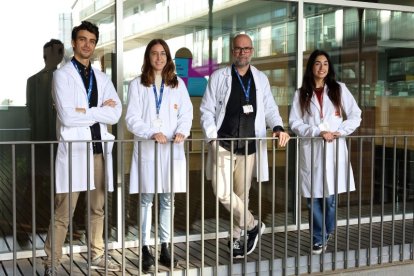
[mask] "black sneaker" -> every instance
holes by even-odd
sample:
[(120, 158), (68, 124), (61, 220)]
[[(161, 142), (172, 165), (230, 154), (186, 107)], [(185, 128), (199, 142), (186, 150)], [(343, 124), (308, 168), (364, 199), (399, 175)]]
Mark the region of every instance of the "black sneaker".
[[(161, 246), (161, 251), (159, 261), (161, 264), (167, 267), (171, 267), (171, 257), (169, 249), (168, 243), (162, 243)], [(173, 265), (174, 269), (176, 267), (178, 263), (177, 260), (173, 259)]]
[(320, 254), (323, 252), (321, 251), (326, 251), (327, 249), (329, 237), (328, 238), (326, 241), (326, 243), (323, 247), (323, 245), (318, 243), (313, 245), (312, 252), (314, 254)]
[(148, 246), (143, 246), (142, 249), (142, 271), (146, 273), (146, 272), (151, 271), (155, 269), (155, 263), (154, 258), (150, 251)]
[(233, 257), (236, 258), (243, 258), (244, 256), (244, 247), (242, 241), (238, 239), (234, 239), (232, 244), (230, 241), (228, 243), (229, 249), (233, 248)]
[(312, 253), (315, 254), (321, 254), (323, 250), (323, 248), (322, 244), (314, 244), (312, 249)]
[[(257, 224), (252, 230), (248, 231), (247, 232), (247, 255), (251, 254), (255, 249), (259, 236), (259, 224)], [(265, 229), (265, 225), (262, 221), (260, 229), (260, 235), (262, 235)]]

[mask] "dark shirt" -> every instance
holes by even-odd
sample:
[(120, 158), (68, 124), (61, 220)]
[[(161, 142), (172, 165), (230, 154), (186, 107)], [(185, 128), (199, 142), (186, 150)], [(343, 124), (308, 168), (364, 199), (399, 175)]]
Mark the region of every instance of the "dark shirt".
[[(85, 88), (85, 95), (87, 96), (90, 79), (90, 74), (94, 74), (93, 73), (90, 62), (87, 68), (73, 57), (72, 59), (76, 64), (78, 68), (79, 73), (82, 78)], [(98, 97), (97, 85), (95, 76), (93, 76), (92, 89), (91, 96), (89, 100), (89, 108), (93, 107), (97, 107)], [(99, 123), (96, 123), (91, 126), (90, 127), (92, 140), (101, 140), (101, 136), (100, 127)], [(102, 144), (101, 142), (97, 142), (92, 144), (93, 148), (93, 154), (99, 154), (103, 153)]]
[[(221, 126), (218, 132), (218, 138), (250, 138), (255, 137), (256, 98), (256, 87), (250, 67), (244, 76), (240, 76), (240, 77), (245, 89), (247, 89), (249, 80), (251, 80), (251, 84), (249, 92), (249, 101), (246, 103), (246, 97), (238, 77), (233, 66), (232, 71), (232, 79), (231, 92), (226, 107), (226, 112)], [(245, 155), (245, 150), (246, 140), (235, 140), (233, 143), (234, 154)], [(252, 154), (256, 152), (255, 140), (247, 140), (248, 144), (248, 154)], [(220, 141), (220, 146), (230, 151), (231, 149), (231, 141)], [(243, 105), (250, 104), (253, 108), (253, 112), (246, 114), (243, 110)]]

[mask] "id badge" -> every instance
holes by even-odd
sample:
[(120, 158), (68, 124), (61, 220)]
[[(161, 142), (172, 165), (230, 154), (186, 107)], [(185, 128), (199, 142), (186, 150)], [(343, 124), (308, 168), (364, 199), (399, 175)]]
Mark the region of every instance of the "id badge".
[(162, 120), (160, 118), (156, 118), (158, 119), (154, 119), (152, 122), (152, 126), (155, 128), (159, 128), (158, 129), (162, 127)]
[(246, 114), (252, 113), (253, 111), (253, 106), (249, 104), (248, 105), (244, 105), (243, 108), (243, 112)]

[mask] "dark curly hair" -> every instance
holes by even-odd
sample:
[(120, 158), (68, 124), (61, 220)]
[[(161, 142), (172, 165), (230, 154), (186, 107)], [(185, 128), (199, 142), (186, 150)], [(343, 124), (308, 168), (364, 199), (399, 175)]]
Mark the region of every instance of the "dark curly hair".
[(78, 32), (81, 30), (86, 30), (91, 33), (95, 34), (96, 38), (96, 44), (98, 43), (99, 37), (99, 28), (94, 24), (88, 21), (82, 21), (80, 25), (79, 26), (75, 26), (72, 30), (72, 41), (75, 41), (77, 37)]

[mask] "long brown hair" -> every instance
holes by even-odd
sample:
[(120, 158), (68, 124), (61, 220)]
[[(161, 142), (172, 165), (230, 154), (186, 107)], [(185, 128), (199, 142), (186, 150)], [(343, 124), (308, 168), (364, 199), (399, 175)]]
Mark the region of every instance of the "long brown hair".
[(141, 84), (148, 87), (152, 85), (155, 80), (155, 76), (151, 64), (150, 59), (150, 55), (151, 49), (154, 45), (159, 44), (163, 47), (167, 57), (167, 61), (165, 66), (161, 72), (162, 78), (167, 86), (174, 88), (178, 86), (178, 81), (177, 76), (175, 73), (175, 67), (174, 63), (172, 59), (170, 50), (166, 42), (162, 39), (154, 39), (149, 42), (146, 48), (144, 56), (144, 62), (142, 67)]
[(314, 77), (313, 72), (313, 67), (315, 63), (317, 57), (322, 55), (326, 57), (329, 65), (329, 71), (325, 79), (325, 83), (328, 87), (328, 96), (341, 115), (342, 111), (341, 94), (340, 86), (336, 80), (336, 76), (333, 65), (329, 56), (325, 51), (316, 49), (312, 52), (307, 63), (306, 70), (303, 77), (302, 86), (299, 90), (300, 92), (299, 97), (299, 101), (302, 113), (302, 115), (306, 112), (311, 115), (310, 108), (310, 104), (313, 93), (316, 86)]

